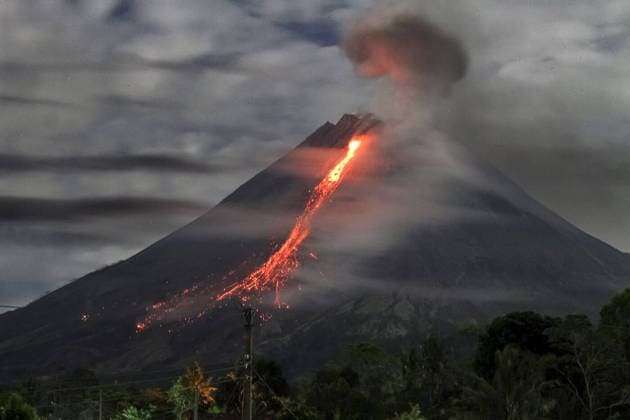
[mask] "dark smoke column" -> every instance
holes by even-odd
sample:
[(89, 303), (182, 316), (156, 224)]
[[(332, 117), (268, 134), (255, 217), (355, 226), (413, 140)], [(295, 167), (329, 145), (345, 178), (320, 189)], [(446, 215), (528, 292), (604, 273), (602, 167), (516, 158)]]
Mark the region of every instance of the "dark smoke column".
[(359, 23), (352, 28), (344, 40), (344, 48), (348, 57), (355, 65), (358, 73), (365, 77), (377, 77), (388, 76), (397, 84), (410, 88), (418, 89), (426, 93), (445, 93), (452, 84), (462, 79), (466, 73), (468, 61), (467, 55), (460, 41), (444, 32), (432, 24), (418, 17), (399, 16), (380, 23)]

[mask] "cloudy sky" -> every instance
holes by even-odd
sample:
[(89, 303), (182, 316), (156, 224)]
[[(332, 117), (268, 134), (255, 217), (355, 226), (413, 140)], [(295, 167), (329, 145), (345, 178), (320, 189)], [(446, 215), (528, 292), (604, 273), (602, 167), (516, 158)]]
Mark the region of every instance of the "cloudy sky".
[(546, 205), (588, 232), (623, 250), (630, 250), (630, 64), (630, 3), (625, 0), (523, 1), (492, 0), (391, 2), (368, 0), (0, 0), (0, 304), (21, 305), (93, 269), (123, 259), (200, 214), (296, 144), (326, 120), (335, 121), (344, 113), (379, 109), (374, 81), (357, 78), (340, 45), (346, 30), (359, 19), (380, 14), (417, 13), (458, 38), (469, 54), (469, 73), (453, 88), (451, 101), (443, 120), (443, 130), (500, 168)]

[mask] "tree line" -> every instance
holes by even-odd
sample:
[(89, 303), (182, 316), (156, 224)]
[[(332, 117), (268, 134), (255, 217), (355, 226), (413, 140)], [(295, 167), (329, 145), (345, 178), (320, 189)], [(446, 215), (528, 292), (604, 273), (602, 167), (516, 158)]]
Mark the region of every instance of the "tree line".
[[(613, 297), (601, 310), (598, 322), (594, 323), (585, 315), (574, 314), (561, 317), (553, 317), (531, 312), (514, 312), (497, 317), (484, 327), (464, 328), (448, 337), (430, 334), (420, 343), (409, 348), (391, 349), (367, 342), (347, 346), (332, 360), (315, 372), (288, 384), (278, 363), (261, 357), (255, 358), (253, 387), (256, 419), (345, 420), (452, 420), (595, 420), (630, 419), (630, 288)], [(243, 406), (243, 368), (211, 369), (195, 363), (180, 375), (159, 377), (154, 380), (102, 384), (94, 373), (88, 370), (79, 370), (65, 376), (62, 388), (49, 380), (31, 379), (0, 391), (0, 420), (71, 419), (145, 420), (158, 419), (238, 419)], [(463, 336), (475, 338), (474, 350), (463, 355), (457, 348)]]

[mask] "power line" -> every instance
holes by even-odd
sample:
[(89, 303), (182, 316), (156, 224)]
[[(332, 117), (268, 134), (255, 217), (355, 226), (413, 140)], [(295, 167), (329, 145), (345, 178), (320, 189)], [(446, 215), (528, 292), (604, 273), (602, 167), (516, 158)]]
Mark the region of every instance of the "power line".
[[(150, 382), (156, 382), (165, 381), (171, 379), (177, 378), (182, 375), (171, 375), (167, 376), (140, 380), (129, 381), (123, 382), (118, 382), (107, 384), (100, 384), (96, 385), (82, 386), (62, 388), (47, 390), (47, 392), (56, 392), (76, 390), (83, 390), (105, 388), (125, 386), (125, 385)], [(208, 374), (220, 372), (224, 372), (233, 369), (233, 365), (219, 369), (217, 369), (205, 372), (204, 373)]]
[(247, 307), (243, 311), (245, 322), (246, 341), (245, 342), (244, 367), (244, 405), (242, 415), (243, 420), (253, 420), (253, 332), (252, 334), (253, 324), (252, 320), (253, 316), (253, 312), (251, 307)]
[[(92, 385), (76, 386), (65, 387), (50, 389), (46, 389), (45, 392), (60, 392), (65, 391), (86, 390), (95, 389), (112, 388), (135, 384), (166, 381), (167, 380), (176, 378), (185, 373), (185, 369), (181, 374), (165, 376), (154, 378), (138, 379), (134, 380), (108, 383), (104, 383)], [(222, 366), (224, 367), (219, 367), (209, 370), (204, 370), (204, 374), (208, 375), (225, 372), (235, 369), (235, 366)], [(5, 384), (2, 386), (14, 386), (24, 383), (22, 382), (15, 382), (11, 384)], [(69, 382), (76, 381), (76, 379), (68, 378), (65, 382)]]
[(269, 385), (259, 373), (258, 371), (254, 370), (255, 375), (259, 378), (259, 379), (269, 390), (274, 398), (281, 403), (282, 406), (296, 419), (298, 419), (297, 415), (291, 410)]
[[(235, 397), (236, 397), (237, 391), (239, 391), (239, 387), (238, 385), (233, 387), (229, 397), (226, 401), (225, 405), (229, 410), (230, 405)], [(237, 385), (239, 381), (239, 380), (243, 380), (242, 379), (237, 377), (233, 379)]]
[[(187, 369), (187, 367), (173, 367), (165, 369), (145, 370), (128, 370), (108, 371), (104, 376), (115, 376), (117, 375), (124, 376), (127, 374), (133, 374), (156, 373), (162, 373), (166, 372), (179, 371)], [(220, 364), (217, 363), (213, 364), (198, 364), (203, 369), (221, 369), (227, 366), (229, 366), (224, 363)]]
[[(60, 403), (44, 404), (36, 406), (36, 408), (45, 408), (51, 406), (61, 407), (78, 405), (85, 404), (96, 404), (99, 402), (91, 399), (85, 400), (72, 402)], [(231, 377), (211, 382), (212, 385), (219, 385), (225, 383), (231, 382), (232, 381)], [(67, 390), (88, 389), (93, 389), (93, 387), (87, 387), (83, 388), (71, 388), (52, 390), (47, 391), (47, 393), (57, 392)], [(102, 402), (108, 402), (119, 401), (121, 397), (114, 397), (116, 398), (103, 399)], [(166, 379), (173, 379), (179, 376), (173, 376)], [(159, 380), (165, 380), (163, 377)], [(124, 385), (123, 383), (119, 385)]]

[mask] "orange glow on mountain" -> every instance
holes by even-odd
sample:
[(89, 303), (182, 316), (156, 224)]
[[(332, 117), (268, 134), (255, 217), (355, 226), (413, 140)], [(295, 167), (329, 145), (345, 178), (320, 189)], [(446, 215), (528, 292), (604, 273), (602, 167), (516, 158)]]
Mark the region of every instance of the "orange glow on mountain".
[[(135, 325), (136, 333), (142, 333), (158, 322), (160, 326), (170, 318), (178, 318), (186, 324), (193, 322), (204, 315), (211, 307), (204, 303), (209, 293), (212, 301), (218, 302), (230, 297), (236, 297), (244, 301), (250, 300), (254, 294), (274, 290), (275, 292), (275, 305), (282, 306), (280, 291), (290, 277), (300, 265), (299, 254), (300, 248), (311, 232), (311, 224), (317, 212), (332, 196), (340, 186), (347, 174), (349, 166), (356, 156), (360, 148), (365, 146), (369, 139), (368, 134), (351, 138), (342, 156), (309, 193), (304, 210), (296, 219), (292, 228), (285, 240), (275, 248), (265, 262), (244, 278), (232, 284), (217, 295), (216, 289), (211, 285), (196, 284), (172, 296), (167, 300), (155, 303), (147, 309), (147, 315)], [(238, 269), (233, 269), (224, 279), (230, 279)], [(311, 252), (307, 255), (314, 260), (318, 259), (317, 255)], [(169, 329), (169, 334), (173, 331)]]
[(365, 140), (362, 136), (352, 138), (347, 147), (345, 155), (335, 165), (312, 191), (302, 214), (297, 217), (295, 224), (286, 239), (278, 249), (273, 252), (265, 262), (245, 278), (229, 287), (215, 298), (219, 301), (231, 296), (238, 296), (244, 299), (248, 298), (247, 293), (258, 292), (274, 289), (276, 294), (275, 301), (276, 305), (280, 305), (280, 290), (290, 276), (299, 266), (298, 252), (302, 243), (309, 235), (313, 218), (318, 211), (340, 186), (347, 171), (348, 166)]

